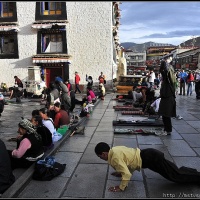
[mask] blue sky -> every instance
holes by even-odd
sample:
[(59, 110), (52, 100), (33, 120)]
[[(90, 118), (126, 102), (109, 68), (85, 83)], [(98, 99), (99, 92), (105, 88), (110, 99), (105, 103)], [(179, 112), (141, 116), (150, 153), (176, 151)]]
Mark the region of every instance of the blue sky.
[(139, 44), (150, 41), (158, 43), (166, 43), (176, 45), (178, 45), (186, 40), (200, 36), (200, 2), (196, 1), (132, 1), (121, 1), (121, 3), (119, 6), (121, 13), (119, 32), (120, 42), (133, 42)]

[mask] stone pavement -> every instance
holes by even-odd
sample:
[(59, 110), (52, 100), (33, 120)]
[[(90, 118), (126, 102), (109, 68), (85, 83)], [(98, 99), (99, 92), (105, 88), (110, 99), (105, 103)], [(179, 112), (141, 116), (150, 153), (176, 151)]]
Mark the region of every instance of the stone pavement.
[[(200, 117), (200, 100), (196, 100), (195, 95), (191, 96), (183, 96), (177, 95), (177, 114), (181, 115), (184, 119), (172, 119), (173, 129), (172, 135), (168, 136), (157, 136), (151, 135), (145, 136), (141, 135), (113, 134), (114, 128), (122, 128), (122, 126), (113, 128), (112, 121), (125, 116), (122, 116), (120, 111), (114, 111), (113, 106), (119, 103), (111, 99), (116, 97), (117, 93), (111, 93), (106, 95), (105, 101), (100, 101), (89, 118), (87, 120), (85, 124), (86, 128), (84, 135), (76, 135), (69, 137), (65, 143), (60, 148), (54, 156), (58, 162), (67, 164), (64, 173), (50, 181), (38, 181), (32, 180), (28, 183), (26, 188), (19, 194), (18, 198), (173, 198), (181, 198), (200, 197), (200, 186), (192, 184), (182, 185), (171, 182), (165, 179), (159, 175), (147, 169), (134, 172), (128, 187), (124, 192), (113, 193), (108, 191), (108, 187), (119, 185), (120, 179), (110, 175), (114, 170), (104, 161), (97, 157), (94, 152), (94, 148), (97, 143), (102, 141), (106, 142), (112, 146), (123, 145), (130, 147), (148, 148), (150, 147), (158, 149), (165, 153), (166, 158), (176, 163), (179, 167), (184, 166), (195, 168), (200, 172), (200, 125), (199, 121)], [(7, 104), (0, 120), (0, 137), (6, 142), (7, 148), (13, 148), (13, 142), (7, 142), (7, 139), (14, 136), (17, 130), (16, 128), (21, 116), (30, 118), (32, 109), (41, 107), (40, 103), (23, 100), (23, 104)]]

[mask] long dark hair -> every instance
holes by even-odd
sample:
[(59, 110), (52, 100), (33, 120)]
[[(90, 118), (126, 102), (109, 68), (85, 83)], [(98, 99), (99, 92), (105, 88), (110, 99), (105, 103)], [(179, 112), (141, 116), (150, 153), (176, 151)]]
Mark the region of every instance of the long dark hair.
[(160, 70), (159, 71), (162, 76), (163, 81), (165, 78), (166, 80), (166, 74), (167, 68), (166, 63), (163, 59), (163, 61), (161, 61)]
[(50, 111), (46, 108), (42, 108), (38, 111), (40, 112), (47, 115), (49, 118), (50, 116)]

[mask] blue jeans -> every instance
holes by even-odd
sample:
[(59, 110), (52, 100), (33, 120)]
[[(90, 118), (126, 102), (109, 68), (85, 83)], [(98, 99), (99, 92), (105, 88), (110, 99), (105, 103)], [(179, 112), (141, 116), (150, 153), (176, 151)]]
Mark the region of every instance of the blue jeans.
[(193, 85), (193, 83), (191, 82), (188, 83), (187, 91), (187, 95), (190, 95), (188, 94), (192, 95)]

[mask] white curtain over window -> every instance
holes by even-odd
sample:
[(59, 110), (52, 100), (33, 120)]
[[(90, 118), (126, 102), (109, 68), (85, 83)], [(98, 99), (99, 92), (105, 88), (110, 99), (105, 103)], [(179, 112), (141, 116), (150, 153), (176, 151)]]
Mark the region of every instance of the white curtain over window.
[(49, 43), (45, 51), (45, 53), (52, 52), (62, 52), (62, 42), (49, 42)]

